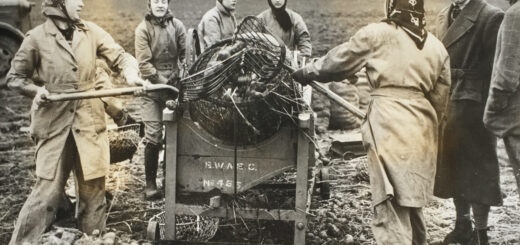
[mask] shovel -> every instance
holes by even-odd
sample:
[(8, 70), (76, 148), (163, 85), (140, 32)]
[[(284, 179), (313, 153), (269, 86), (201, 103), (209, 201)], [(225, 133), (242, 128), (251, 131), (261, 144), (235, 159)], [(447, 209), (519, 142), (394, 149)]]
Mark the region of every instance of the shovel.
[(75, 93), (53, 94), (47, 95), (49, 96), (42, 95), (42, 99), (45, 99), (51, 102), (65, 101), (74, 100), (86, 99), (99, 98), (120, 96), (127, 95), (139, 95), (144, 93), (160, 91), (166, 90), (173, 95), (176, 96), (179, 94), (179, 90), (173, 86), (161, 84), (153, 84), (145, 87), (133, 87), (110, 89), (94, 91), (79, 92)]

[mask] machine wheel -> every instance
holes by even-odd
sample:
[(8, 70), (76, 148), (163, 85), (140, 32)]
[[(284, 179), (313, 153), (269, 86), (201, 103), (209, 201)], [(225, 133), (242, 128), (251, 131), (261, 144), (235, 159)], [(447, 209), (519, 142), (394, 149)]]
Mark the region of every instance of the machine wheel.
[(160, 240), (160, 227), (158, 222), (154, 221), (150, 221), (148, 224), (147, 230), (147, 234), (146, 239), (153, 242), (156, 242)]
[(10, 35), (0, 34), (0, 88), (6, 87), (6, 75), (10, 68), (11, 62), (21, 43)]
[(320, 168), (320, 181), (321, 179), (320, 187), (320, 195), (322, 199), (326, 200), (330, 199), (330, 183), (325, 181), (327, 181), (330, 180), (329, 167), (325, 167), (327, 166)]

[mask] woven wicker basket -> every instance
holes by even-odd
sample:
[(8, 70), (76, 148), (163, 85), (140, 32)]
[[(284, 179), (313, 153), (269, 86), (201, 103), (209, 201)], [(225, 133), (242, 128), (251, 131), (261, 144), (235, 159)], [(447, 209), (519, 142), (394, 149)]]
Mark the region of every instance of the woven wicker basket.
[[(210, 217), (198, 216), (194, 216), (176, 215), (176, 240), (183, 241), (205, 242), (209, 240), (214, 237), (218, 229), (219, 223), (219, 219)], [(151, 218), (150, 222), (154, 221), (159, 224), (160, 236), (161, 239), (164, 239), (165, 235), (165, 213), (161, 212)]]
[(132, 158), (134, 154), (137, 150), (138, 145), (141, 140), (139, 136), (140, 124), (132, 124), (119, 127), (115, 129), (108, 130), (108, 135), (110, 146), (110, 162), (115, 163), (123, 161)]

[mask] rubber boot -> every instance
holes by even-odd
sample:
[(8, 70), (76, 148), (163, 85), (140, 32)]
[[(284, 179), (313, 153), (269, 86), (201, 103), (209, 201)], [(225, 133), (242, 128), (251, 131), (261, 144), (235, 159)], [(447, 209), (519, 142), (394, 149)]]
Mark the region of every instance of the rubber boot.
[(455, 229), (446, 236), (443, 242), (444, 245), (455, 244), (459, 244), (466, 245), (470, 241), (472, 233), (472, 225), (471, 220), (467, 219), (469, 220), (457, 220), (455, 225)]
[(156, 181), (158, 165), (158, 161), (159, 147), (156, 145), (149, 143), (145, 147), (145, 153), (144, 155), (146, 183), (145, 192), (145, 199), (152, 200), (160, 198), (161, 194), (157, 187)]
[(488, 237), (487, 233), (487, 229), (482, 229), (484, 230), (475, 230), (472, 235), (469, 244), (472, 245), (489, 245)]

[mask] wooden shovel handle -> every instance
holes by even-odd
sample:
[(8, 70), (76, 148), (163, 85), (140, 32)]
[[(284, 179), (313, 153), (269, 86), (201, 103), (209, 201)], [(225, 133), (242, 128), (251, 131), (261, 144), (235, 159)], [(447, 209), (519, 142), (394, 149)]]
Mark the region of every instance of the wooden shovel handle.
[[(319, 92), (346, 109), (350, 112), (354, 114), (356, 116), (361, 119), (365, 118), (366, 114), (357, 107), (353, 105), (323, 85), (315, 81), (311, 81), (309, 84), (312, 88)], [(294, 68), (284, 64), (284, 68), (291, 72), (295, 72)]]
[(126, 95), (134, 95), (135, 93), (143, 91), (145, 93), (149, 92), (153, 92), (163, 90), (168, 90), (173, 95), (178, 96), (179, 90), (172, 86), (160, 84), (155, 84), (150, 86), (142, 87), (132, 87), (111, 89), (92, 91), (81, 92), (73, 93), (57, 94), (53, 94), (46, 96), (42, 97), (42, 98), (52, 102), (74, 100), (87, 99), (108, 97), (112, 97)]

